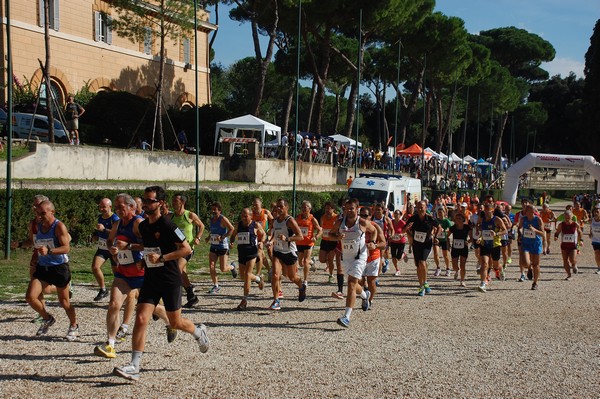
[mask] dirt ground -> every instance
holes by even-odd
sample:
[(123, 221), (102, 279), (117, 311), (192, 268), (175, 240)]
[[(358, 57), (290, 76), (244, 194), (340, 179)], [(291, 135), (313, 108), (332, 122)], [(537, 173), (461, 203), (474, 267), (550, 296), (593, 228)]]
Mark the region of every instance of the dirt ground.
[(219, 295), (208, 295), (209, 283), (199, 283), (200, 303), (195, 309), (184, 311), (186, 318), (207, 324), (211, 345), (207, 354), (201, 354), (191, 336), (181, 333), (173, 344), (167, 344), (163, 322), (151, 322), (139, 382), (131, 383), (111, 375), (113, 367), (129, 363), (131, 339), (117, 346), (118, 358), (111, 360), (95, 357), (92, 348), (104, 340), (107, 302), (93, 303), (96, 287), (76, 285), (74, 299), (81, 331), (80, 341), (68, 342), (63, 339), (68, 323), (66, 316), (53, 300), (48, 305), (57, 322), (45, 338), (35, 337), (37, 325), (31, 323), (34, 313), (23, 300), (1, 302), (0, 398), (27, 398), (183, 397), (212, 398), (397, 398), (600, 398), (600, 276), (596, 270), (590, 245), (587, 239), (579, 261), (579, 273), (570, 281), (564, 281), (565, 273), (555, 243), (553, 253), (542, 257), (542, 277), (537, 291), (530, 290), (531, 282), (517, 282), (519, 272), (515, 261), (507, 268), (507, 281), (493, 281), (488, 293), (477, 292), (478, 279), (473, 255), (469, 257), (467, 287), (462, 289), (452, 277), (433, 277), (430, 269), (432, 293), (422, 298), (417, 296), (416, 272), (412, 263), (401, 263), (402, 276), (394, 277), (391, 271), (380, 277), (381, 284), (372, 309), (363, 313), (358, 300), (349, 329), (340, 328), (335, 321), (343, 313), (344, 303), (330, 296), (336, 286), (328, 284), (322, 265), (311, 276), (305, 303), (297, 302), (297, 288), (286, 281), (282, 311), (275, 312), (267, 309), (271, 301), (269, 285), (261, 293), (254, 283), (248, 311), (234, 311), (241, 298), (242, 283), (222, 275), (223, 289)]

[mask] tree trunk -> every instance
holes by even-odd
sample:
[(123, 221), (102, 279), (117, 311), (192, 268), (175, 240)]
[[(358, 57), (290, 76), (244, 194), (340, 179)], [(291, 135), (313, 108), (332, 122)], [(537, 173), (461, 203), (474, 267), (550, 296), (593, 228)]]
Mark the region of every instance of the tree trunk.
[(312, 120), (314, 108), (315, 103), (317, 86), (316, 79), (313, 79), (313, 83), (312, 84), (310, 101), (309, 112), (306, 127), (306, 132), (310, 132), (312, 128)]
[[(54, 130), (54, 122), (52, 96), (52, 89), (50, 77), (50, 57), (51, 59), (50, 47), (49, 24), (50, 24), (49, 13), (49, 0), (44, 0), (44, 14), (45, 18), (44, 23), (44, 32), (45, 54), (45, 63), (43, 71), (46, 90), (46, 100), (48, 123), (48, 134), (50, 143), (55, 143)], [(70, 134), (67, 130), (67, 136)]]
[(357, 76), (355, 76), (352, 82), (348, 99), (346, 113), (346, 122), (342, 134), (343, 134), (349, 137), (351, 136), (356, 112), (356, 104), (358, 93), (358, 89)]
[[(259, 71), (259, 76), (255, 93), (253, 108), (253, 115), (260, 117), (260, 108), (262, 101), (267, 73), (273, 55), (277, 29), (278, 23), (278, 9), (277, 0), (273, 0), (274, 10), (274, 17), (272, 29), (268, 32), (269, 40), (265, 57), (263, 58), (260, 46), (260, 42), (256, 18), (252, 17), (252, 35), (256, 59)], [(257, 4), (253, 1), (253, 15), (257, 15), (259, 13), (254, 9)]]
[(501, 165), (501, 156), (502, 140), (504, 131), (507, 123), (508, 117), (508, 112), (504, 112), (499, 123), (499, 130), (495, 138), (492, 156), (492, 163), (497, 166)]
[[(217, 28), (216, 30), (214, 30), (209, 43), (208, 55), (210, 59), (210, 54), (217, 36), (218, 30)], [(214, 5), (215, 23), (215, 25), (219, 26), (219, 5), (220, 1), (216, 1)], [(193, 50), (196, 51), (197, 49)], [(210, 66), (210, 61), (209, 64)]]
[(287, 133), (289, 130), (289, 121), (291, 113), (292, 106), (294, 98), (295, 89), (297, 84), (295, 79), (293, 79), (290, 85), (290, 87), (288, 91), (288, 97), (285, 114), (284, 117), (284, 122), (282, 128), (283, 129), (282, 134)]
[[(161, 151), (165, 149), (164, 133), (162, 123), (162, 98), (164, 74), (165, 58), (166, 58), (165, 51), (165, 34), (166, 36), (164, 17), (160, 21), (160, 44), (159, 71), (158, 82), (155, 99), (156, 103), (156, 124), (159, 137), (159, 142)], [(161, 8), (164, 8), (164, 0), (161, 0)]]
[(330, 45), (331, 29), (327, 26), (323, 28), (325, 35), (321, 38), (320, 49), (320, 56), (318, 64), (307, 36), (306, 30), (303, 31), (303, 37), (305, 44), (308, 58), (313, 74), (313, 78), (317, 85), (317, 98), (316, 96), (317, 111), (316, 126), (315, 133), (320, 134), (322, 117), (324, 110), (325, 87), (327, 83), (328, 71), (330, 63), (331, 51)]
[(423, 83), (423, 79), (425, 70), (424, 65), (420, 71), (416, 82), (415, 87), (412, 92), (409, 100), (407, 104), (403, 104), (401, 111), (400, 119), (398, 127), (398, 131), (401, 133), (402, 137), (401, 143), (405, 143), (406, 139), (407, 127), (414, 112), (416, 108)]

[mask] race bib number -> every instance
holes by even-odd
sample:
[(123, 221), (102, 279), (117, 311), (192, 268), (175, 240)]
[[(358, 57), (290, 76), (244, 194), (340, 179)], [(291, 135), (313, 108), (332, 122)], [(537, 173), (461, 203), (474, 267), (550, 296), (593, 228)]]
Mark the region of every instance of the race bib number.
[(414, 234), (414, 240), (418, 242), (424, 243), (425, 242), (427, 237), (427, 233), (423, 232), (418, 232), (417, 230)]
[(562, 242), (567, 243), (576, 243), (576, 235), (574, 234), (563, 234), (562, 238)]
[(220, 239), (220, 235), (216, 234), (211, 234), (210, 237), (210, 244), (213, 245), (220, 245), (221, 243)]
[(323, 229), (323, 235), (321, 235), (325, 238), (328, 238), (330, 231), (330, 229)]
[(133, 255), (131, 250), (120, 250), (117, 254), (117, 259), (119, 264), (123, 265), (127, 265), (135, 263), (134, 262), (134, 260)]
[(396, 234), (392, 236), (392, 240), (395, 241), (400, 241), (402, 237), (400, 234)]
[(275, 243), (275, 250), (280, 251), (284, 251), (286, 248), (286, 242), (279, 239), (276, 239), (274, 245)]
[(242, 232), (237, 234), (237, 238), (238, 244), (243, 245), (251, 244), (250, 243), (250, 236), (249, 232)]
[(551, 223), (544, 223), (544, 229), (547, 230), (551, 230)]
[(523, 234), (525, 238), (532, 239), (536, 237), (536, 233), (533, 231), (529, 229), (524, 229), (524, 234)]
[(453, 248), (458, 249), (464, 249), (465, 247), (465, 240), (463, 239), (454, 239), (453, 242)]
[(446, 237), (446, 232), (443, 230), (442, 230), (435, 236), (440, 239), (445, 239)]
[(160, 247), (145, 247), (144, 250), (144, 258), (146, 262), (146, 266), (149, 268), (153, 268), (165, 266), (163, 262), (159, 262), (155, 263), (150, 262), (149, 257), (150, 254), (155, 254), (162, 255), (162, 253), (160, 249)]
[(98, 238), (97, 248), (101, 250), (106, 250), (108, 249), (107, 244), (107, 239), (105, 238)]
[(493, 240), (495, 236), (493, 231), (491, 230), (483, 230), (482, 232), (482, 236), (484, 240), (488, 241)]
[(353, 240), (352, 241), (348, 241), (342, 242), (342, 250), (345, 251), (353, 251), (358, 250), (358, 242), (357, 242)]
[(595, 238), (600, 238), (600, 226), (596, 226), (592, 228), (592, 236)]
[(481, 236), (481, 231), (480, 231), (476, 229), (474, 230), (473, 231), (473, 239), (479, 239)]
[(308, 227), (300, 227), (300, 230), (303, 237), (307, 237), (309, 233), (309, 231)]
[(36, 239), (35, 242), (35, 247), (41, 247), (43, 246), (51, 248), (49, 249), (54, 249), (55, 247), (54, 240), (51, 238), (46, 238), (42, 239)]

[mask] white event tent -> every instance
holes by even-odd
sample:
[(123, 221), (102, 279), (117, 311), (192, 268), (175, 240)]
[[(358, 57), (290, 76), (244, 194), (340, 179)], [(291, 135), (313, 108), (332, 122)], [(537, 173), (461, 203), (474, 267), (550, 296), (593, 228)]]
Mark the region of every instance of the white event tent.
[[(348, 137), (340, 134), (336, 134), (334, 135), (328, 136), (329, 138), (330, 139), (337, 143), (339, 143), (347, 146), (352, 147), (356, 146), (356, 141), (351, 138)], [(358, 142), (358, 147), (362, 148), (362, 143)]]
[[(225, 137), (237, 137), (239, 131), (260, 131), (260, 144), (263, 145), (267, 135), (276, 136), (277, 143), (281, 144), (281, 128), (275, 125), (260, 119), (252, 115), (246, 115), (216, 123), (215, 134), (214, 153), (216, 153), (217, 144)], [(228, 132), (224, 130), (230, 130), (233, 132)]]
[(449, 162), (455, 162), (453, 163), (462, 162), (462, 160), (458, 155), (453, 152), (448, 158), (449, 158)]

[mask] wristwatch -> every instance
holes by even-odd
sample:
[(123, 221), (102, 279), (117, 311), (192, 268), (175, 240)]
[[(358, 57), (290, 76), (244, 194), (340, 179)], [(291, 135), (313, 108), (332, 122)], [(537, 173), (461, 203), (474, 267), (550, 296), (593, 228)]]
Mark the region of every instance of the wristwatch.
[(165, 260), (163, 256), (161, 255), (158, 260), (158, 261), (162, 263), (166, 261)]

